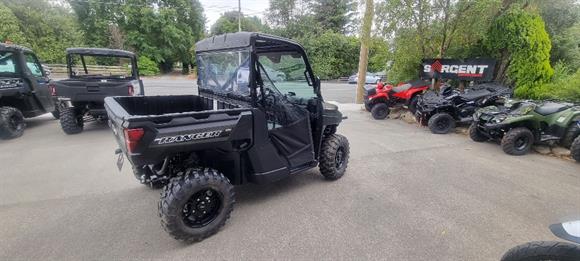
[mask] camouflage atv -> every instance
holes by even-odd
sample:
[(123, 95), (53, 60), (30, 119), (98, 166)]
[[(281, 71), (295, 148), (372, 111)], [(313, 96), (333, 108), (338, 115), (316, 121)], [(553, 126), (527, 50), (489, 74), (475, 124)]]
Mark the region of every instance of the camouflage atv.
[(505, 153), (512, 155), (522, 155), (526, 154), (534, 143), (558, 143), (562, 146), (570, 149), (572, 157), (580, 163), (580, 107), (569, 103), (559, 103), (548, 101), (544, 102), (524, 101), (509, 101), (502, 107), (491, 106), (485, 107), (477, 111), (474, 115), (474, 120), (469, 129), (469, 134), (471, 139), (477, 142), (482, 142), (491, 139), (501, 141), (501, 146)]

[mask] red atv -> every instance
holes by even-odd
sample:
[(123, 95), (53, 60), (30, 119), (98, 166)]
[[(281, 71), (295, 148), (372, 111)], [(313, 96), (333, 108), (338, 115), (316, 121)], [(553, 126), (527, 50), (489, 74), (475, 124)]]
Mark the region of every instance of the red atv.
[(390, 112), (390, 107), (391, 107), (397, 104), (407, 105), (411, 112), (415, 112), (418, 99), (418, 95), (429, 88), (430, 84), (429, 82), (421, 80), (410, 81), (401, 83), (396, 86), (390, 85), (389, 84), (385, 85), (381, 82), (378, 83), (376, 87), (372, 86), (366, 87), (364, 97), (365, 108), (370, 111), (374, 119), (383, 119), (387, 117)]

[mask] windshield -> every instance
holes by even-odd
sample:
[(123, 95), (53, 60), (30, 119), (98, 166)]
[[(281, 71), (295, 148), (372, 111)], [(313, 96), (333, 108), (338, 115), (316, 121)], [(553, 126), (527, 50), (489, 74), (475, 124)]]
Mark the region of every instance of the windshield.
[(200, 88), (209, 89), (217, 93), (228, 94), (228, 93), (245, 96), (249, 96), (250, 92), (249, 85), (249, 78), (250, 74), (249, 59), (250, 55), (248, 50), (238, 50), (236, 51), (217, 52), (205, 53), (201, 53), (197, 55), (198, 69), (198, 84)]
[(314, 89), (308, 77), (308, 73), (305, 62), (301, 54), (297, 52), (289, 52), (283, 53), (277, 52), (275, 53), (263, 53), (258, 55), (258, 61), (260, 64), (260, 71), (262, 79), (266, 88), (270, 88), (274, 91), (289, 95), (308, 99), (316, 96)]
[(8, 74), (8, 75), (17, 73), (16, 58), (14, 52), (4, 51), (0, 51), (0, 75), (3, 74)]
[(106, 56), (97, 56), (73, 54), (70, 56), (71, 78), (100, 78), (115, 79), (135, 78), (132, 71), (133, 64), (132, 63), (132, 59), (128, 57)]

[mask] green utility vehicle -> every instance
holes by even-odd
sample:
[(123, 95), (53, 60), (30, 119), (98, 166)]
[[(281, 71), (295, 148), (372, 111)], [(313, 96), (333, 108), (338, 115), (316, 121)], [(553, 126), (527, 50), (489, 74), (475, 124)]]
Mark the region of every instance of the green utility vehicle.
[(478, 110), (474, 115), (474, 121), (470, 127), (469, 132), (470, 138), (477, 142), (482, 142), (490, 139), (497, 140), (501, 140), (501, 146), (505, 153), (512, 155), (522, 155), (526, 154), (534, 143), (559, 143), (562, 147), (570, 148), (572, 157), (580, 163), (580, 106), (568, 103), (563, 103), (548, 101), (543, 102), (525, 101), (509, 101), (503, 107), (489, 106)]

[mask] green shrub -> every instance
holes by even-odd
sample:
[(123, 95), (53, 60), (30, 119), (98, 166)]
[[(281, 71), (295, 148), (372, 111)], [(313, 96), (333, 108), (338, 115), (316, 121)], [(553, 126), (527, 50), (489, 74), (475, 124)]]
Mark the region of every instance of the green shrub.
[(488, 34), (487, 41), (488, 46), (503, 63), (509, 62), (509, 66), (507, 69), (507, 78), (516, 85), (515, 95), (524, 98), (533, 98), (539, 95), (541, 86), (550, 81), (554, 71), (550, 64), (550, 58), (551, 42), (548, 33), (546, 32), (544, 22), (538, 14), (522, 9), (520, 6), (516, 5), (497, 18), (493, 23)]
[(571, 73), (567, 66), (562, 63), (557, 63), (554, 68), (555, 72), (554, 76), (551, 82), (538, 86), (535, 90), (533, 94), (530, 98), (537, 99), (554, 99), (566, 101), (576, 102), (580, 102), (580, 70), (576, 71), (575, 73)]
[(138, 66), (140, 73), (140, 75), (145, 76), (150, 76), (159, 74), (160, 72), (159, 68), (155, 62), (151, 59), (145, 56), (140, 56), (138, 59)]

